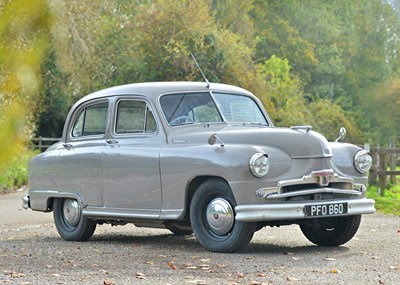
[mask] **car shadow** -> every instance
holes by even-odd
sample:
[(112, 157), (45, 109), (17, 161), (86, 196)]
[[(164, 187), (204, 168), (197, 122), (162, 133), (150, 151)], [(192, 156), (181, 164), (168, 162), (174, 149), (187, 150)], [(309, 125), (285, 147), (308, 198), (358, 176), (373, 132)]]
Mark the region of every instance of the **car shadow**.
[[(206, 251), (197, 240), (194, 235), (189, 235), (181, 236), (170, 233), (150, 234), (143, 235), (127, 234), (106, 233), (108, 234), (102, 234), (94, 235), (90, 241), (90, 243), (101, 244), (103, 243), (117, 245), (127, 245), (125, 244), (149, 247), (153, 249), (162, 249), (171, 248), (171, 250), (176, 249), (184, 249), (185, 251), (202, 252)], [(259, 241), (255, 242), (251, 242), (243, 250), (236, 253), (237, 254), (243, 254), (262, 255), (266, 254), (273, 255), (280, 255), (284, 254), (293, 255), (297, 255), (319, 253), (331, 253), (334, 251), (338, 253), (343, 253), (349, 251), (349, 248), (345, 246), (334, 247), (324, 246), (319, 246), (311, 244), (307, 245), (286, 245), (281, 242), (273, 241), (269, 240), (264, 243)]]
[(267, 254), (272, 255), (276, 254), (281, 255), (281, 254), (296, 255), (309, 254), (320, 253), (318, 254), (325, 253), (331, 253), (334, 251), (338, 253), (343, 253), (349, 251), (349, 248), (345, 246), (337, 246), (339, 247), (331, 246), (319, 246), (311, 244), (309, 245), (293, 246), (289, 246), (280, 244), (266, 243), (250, 243), (248, 247), (247, 247), (244, 252), (256, 255), (261, 254)]

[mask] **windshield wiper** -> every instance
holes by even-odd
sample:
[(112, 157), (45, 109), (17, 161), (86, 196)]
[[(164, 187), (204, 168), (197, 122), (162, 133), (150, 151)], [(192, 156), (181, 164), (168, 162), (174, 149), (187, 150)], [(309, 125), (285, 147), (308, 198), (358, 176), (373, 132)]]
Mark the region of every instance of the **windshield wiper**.
[(266, 123), (256, 122), (245, 122), (241, 125), (244, 126), (248, 125), (253, 126), (262, 126), (267, 127), (270, 125)]
[(174, 127), (175, 126), (180, 126), (184, 125), (195, 124), (195, 122), (181, 122), (183, 123), (179, 123), (172, 125), (170, 125)]

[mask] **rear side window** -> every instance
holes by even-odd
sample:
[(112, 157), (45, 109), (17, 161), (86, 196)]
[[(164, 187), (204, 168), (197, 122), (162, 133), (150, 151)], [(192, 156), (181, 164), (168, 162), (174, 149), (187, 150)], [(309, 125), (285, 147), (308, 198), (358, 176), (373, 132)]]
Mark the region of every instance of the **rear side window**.
[(103, 103), (94, 104), (87, 107), (82, 110), (78, 116), (75, 122), (74, 126), (72, 130), (72, 137), (93, 136), (104, 135), (106, 130), (108, 109), (108, 102), (101, 102)]
[(117, 134), (147, 133), (154, 133), (156, 130), (156, 122), (153, 113), (148, 105), (145, 101), (137, 100), (131, 100), (123, 100), (119, 101), (118, 105), (115, 132)]

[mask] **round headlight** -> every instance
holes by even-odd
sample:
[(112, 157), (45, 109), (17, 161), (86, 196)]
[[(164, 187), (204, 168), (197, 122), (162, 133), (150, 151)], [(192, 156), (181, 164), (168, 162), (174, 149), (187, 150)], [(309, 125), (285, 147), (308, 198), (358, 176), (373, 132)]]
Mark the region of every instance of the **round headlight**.
[(250, 162), (250, 170), (253, 175), (257, 177), (261, 177), (265, 176), (268, 172), (270, 167), (269, 161), (267, 155), (262, 153), (256, 153), (251, 157)]
[(372, 158), (369, 153), (365, 150), (361, 150), (355, 155), (354, 160), (354, 164), (357, 171), (363, 174), (369, 171), (372, 165)]

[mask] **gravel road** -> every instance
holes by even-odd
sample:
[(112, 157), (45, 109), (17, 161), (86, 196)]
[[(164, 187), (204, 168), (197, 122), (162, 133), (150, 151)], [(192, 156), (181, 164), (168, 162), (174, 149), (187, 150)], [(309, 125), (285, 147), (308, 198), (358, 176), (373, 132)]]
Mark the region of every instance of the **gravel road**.
[(166, 230), (139, 228), (132, 225), (113, 227), (106, 225), (98, 226), (94, 236), (89, 242), (76, 243), (63, 241), (58, 235), (52, 221), (52, 213), (36, 213), (30, 210), (22, 210), (20, 205), (23, 192), (0, 196), (0, 284), (92, 284), (96, 285), (127, 284), (223, 284), (227, 285), (240, 284), (295, 284), (357, 284), (400, 284), (400, 217), (389, 216), (377, 214), (364, 216), (361, 227), (356, 236), (342, 247), (316, 247), (305, 239), (297, 226), (290, 226), (278, 228), (265, 228), (256, 233), (248, 248), (242, 252), (234, 254), (209, 253), (199, 245), (194, 236), (175, 236)]

